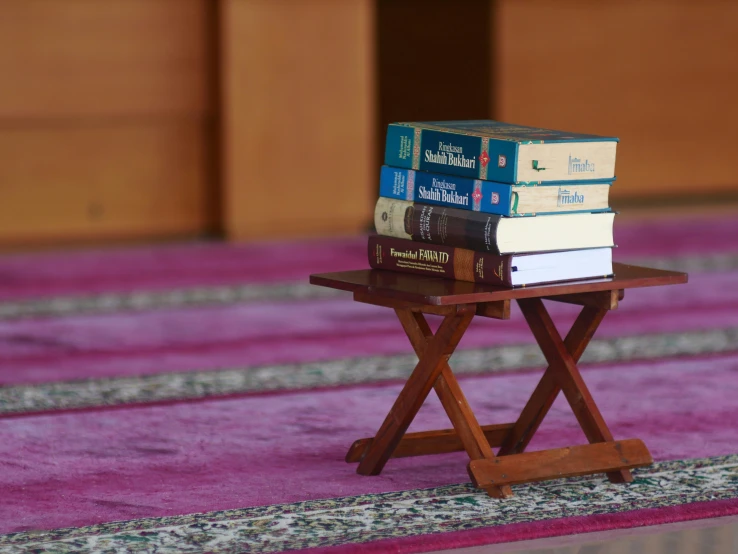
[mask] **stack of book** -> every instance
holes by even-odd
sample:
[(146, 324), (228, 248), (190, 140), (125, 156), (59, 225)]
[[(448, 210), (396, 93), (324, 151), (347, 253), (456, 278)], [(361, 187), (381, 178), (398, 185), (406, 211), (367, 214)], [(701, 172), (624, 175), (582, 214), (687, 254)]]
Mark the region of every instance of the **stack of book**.
[(615, 178), (614, 167), (618, 139), (513, 125), (489, 120), (390, 124), (387, 132), (385, 162), (381, 169), (380, 195), (375, 208), (376, 235), (369, 236), (369, 259), (371, 267), (510, 287), (608, 276), (612, 275), (613, 224), (615, 215), (609, 207), (609, 190)]

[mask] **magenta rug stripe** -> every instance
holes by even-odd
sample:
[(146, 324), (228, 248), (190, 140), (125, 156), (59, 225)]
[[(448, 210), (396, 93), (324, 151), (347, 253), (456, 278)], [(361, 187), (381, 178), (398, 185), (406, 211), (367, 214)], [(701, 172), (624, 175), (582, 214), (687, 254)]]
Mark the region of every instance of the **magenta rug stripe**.
[[(106, 377), (156, 374), (170, 372), (322, 361), (362, 356), (410, 354), (411, 350), (391, 310), (352, 302), (348, 294), (339, 298), (291, 302), (290, 317), (285, 317), (284, 304), (269, 302), (210, 307), (189, 308), (0, 322), (0, 385)], [(693, 275), (687, 285), (630, 290), (618, 309), (608, 315), (595, 337), (605, 338), (733, 327), (738, 326), (738, 271)], [(515, 304), (510, 322), (477, 318), (458, 347), (464, 349), (533, 342), (531, 334)], [(563, 334), (578, 313), (575, 306), (549, 303), (549, 309)], [(441, 319), (431, 317), (431, 325), (436, 326)]]
[(323, 271), (336, 271), (366, 267), (366, 239), (361, 237), (317, 241), (260, 243), (239, 245), (217, 244), (188, 244), (115, 250), (5, 256), (0, 259), (0, 298), (23, 298), (147, 290), (151, 291), (200, 286), (300, 281), (306, 281), (308, 274)]
[(304, 281), (310, 273), (321, 271), (337, 271), (366, 267), (366, 239), (359, 237), (316, 241), (263, 243), (239, 245), (217, 244), (188, 244), (115, 250), (5, 256), (0, 261), (0, 298), (25, 298), (142, 290), (156, 290), (226, 284), (238, 284)]
[(309, 554), (341, 554), (356, 551), (358, 547), (362, 553), (380, 553), (393, 552), (398, 554), (427, 552), (536, 539), (623, 529), (729, 516), (738, 514), (738, 499), (703, 502), (670, 507), (643, 509), (632, 512), (594, 515), (525, 523), (519, 523), (496, 527), (385, 540), (358, 545), (348, 545), (309, 549)]
[[(155, 290), (224, 284), (236, 284), (305, 281), (310, 273), (362, 268), (367, 267), (364, 236), (337, 239), (296, 242), (275, 241), (244, 245), (207, 244), (189, 244), (113, 250), (14, 255), (0, 257), (0, 299), (14, 299), (91, 294), (114, 291)], [(652, 256), (656, 257), (701, 255), (737, 251), (738, 220), (731, 217), (684, 216), (674, 220), (635, 221), (616, 219), (615, 237), (618, 247), (614, 253), (617, 260), (626, 261)]]
[[(355, 467), (342, 461), (346, 450), (354, 439), (373, 435), (400, 388), (397, 384), (148, 407), (0, 420), (0, 533), (42, 528), (46, 529), (144, 517), (182, 514), (330, 497), (421, 488), (468, 481), (464, 453), (390, 461), (382, 475), (372, 478), (355, 475)], [(591, 391), (616, 438), (643, 438), (657, 460), (693, 458), (734, 453), (737, 442), (738, 353), (705, 359), (686, 359), (596, 366), (583, 370)], [(482, 424), (514, 421), (538, 378), (529, 373), (468, 378), (461, 383)], [(586, 442), (564, 400), (559, 398), (530, 447), (536, 449)], [(448, 422), (438, 401), (431, 398), (411, 430), (449, 427)]]

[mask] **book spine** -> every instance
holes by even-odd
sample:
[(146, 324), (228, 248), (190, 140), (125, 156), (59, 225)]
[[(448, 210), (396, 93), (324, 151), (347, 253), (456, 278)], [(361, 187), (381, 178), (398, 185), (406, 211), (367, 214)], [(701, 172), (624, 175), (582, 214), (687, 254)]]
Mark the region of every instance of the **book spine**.
[(435, 130), (423, 129), (406, 125), (389, 124), (385, 147), (385, 165), (408, 169), (420, 170), (476, 179), (498, 181), (504, 183), (514, 183), (517, 163), (518, 144), (512, 141), (489, 138)]
[(375, 206), (375, 227), (379, 235), (388, 236), (427, 243), (467, 249), (499, 255), (497, 240), (497, 227), (502, 216), (425, 204), (417, 204), (406, 201), (380, 197)]
[(439, 245), (426, 245), (402, 239), (382, 236), (370, 236), (368, 242), (368, 257), (371, 268), (441, 277), (465, 281), (512, 287), (511, 276), (511, 255), (502, 256), (476, 252), (470, 250)]
[(433, 173), (390, 167), (385, 165), (380, 170), (380, 196), (391, 198), (418, 202), (506, 216), (512, 216), (512, 186), (507, 184)]

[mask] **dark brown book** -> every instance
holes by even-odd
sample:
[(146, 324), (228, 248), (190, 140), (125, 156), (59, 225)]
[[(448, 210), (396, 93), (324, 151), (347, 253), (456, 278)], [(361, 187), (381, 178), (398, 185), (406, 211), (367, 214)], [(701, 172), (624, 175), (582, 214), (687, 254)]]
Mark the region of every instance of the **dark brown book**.
[(372, 234), (368, 241), (368, 257), (371, 268), (441, 277), (451, 279), (510, 287), (579, 279), (612, 275), (612, 248), (603, 248), (541, 253), (499, 255), (441, 245), (420, 243), (410, 240)]
[(546, 215), (513, 218), (492, 214), (380, 197), (375, 207), (375, 226), (378, 234), (386, 236), (495, 254), (556, 251), (589, 248), (613, 247), (613, 213), (579, 213)]

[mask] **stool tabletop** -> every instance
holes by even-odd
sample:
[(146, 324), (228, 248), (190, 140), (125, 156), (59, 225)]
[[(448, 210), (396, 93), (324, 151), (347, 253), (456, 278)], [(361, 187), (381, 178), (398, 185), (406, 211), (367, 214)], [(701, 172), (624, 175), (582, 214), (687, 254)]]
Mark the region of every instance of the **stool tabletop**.
[(613, 277), (571, 281), (511, 288), (384, 270), (366, 269), (310, 275), (310, 284), (353, 292), (357, 292), (426, 305), (447, 305), (479, 303), (507, 300), (625, 289), (687, 283), (687, 273), (617, 263), (613, 263)]

